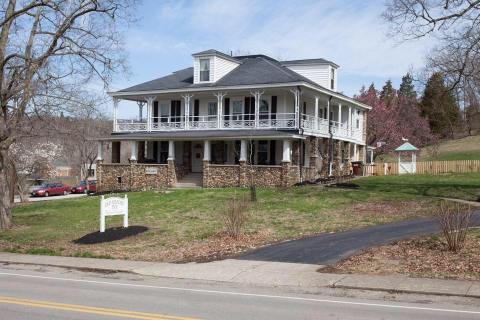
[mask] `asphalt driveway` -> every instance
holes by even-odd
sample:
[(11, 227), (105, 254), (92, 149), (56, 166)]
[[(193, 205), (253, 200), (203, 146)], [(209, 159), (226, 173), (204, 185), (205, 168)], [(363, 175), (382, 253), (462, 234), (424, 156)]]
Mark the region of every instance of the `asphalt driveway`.
[[(333, 264), (358, 252), (367, 248), (387, 244), (399, 240), (411, 238), (412, 237), (433, 234), (440, 232), (440, 228), (435, 218), (420, 218), (416, 219), (392, 223), (342, 232), (320, 235), (297, 240), (293, 240), (267, 246), (247, 252), (236, 258), (246, 260), (269, 261), (314, 264), (326, 265)], [(480, 212), (476, 212), (472, 217), (471, 226), (480, 226)]]

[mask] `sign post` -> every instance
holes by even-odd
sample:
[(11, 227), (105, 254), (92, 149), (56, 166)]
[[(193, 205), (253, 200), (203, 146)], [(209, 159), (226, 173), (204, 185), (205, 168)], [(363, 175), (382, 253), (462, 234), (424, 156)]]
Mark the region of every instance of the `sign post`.
[(105, 232), (105, 221), (106, 216), (123, 215), (123, 227), (128, 229), (128, 199), (126, 194), (124, 198), (116, 197), (112, 197), (105, 199), (103, 195), (101, 196), (100, 211), (100, 232)]

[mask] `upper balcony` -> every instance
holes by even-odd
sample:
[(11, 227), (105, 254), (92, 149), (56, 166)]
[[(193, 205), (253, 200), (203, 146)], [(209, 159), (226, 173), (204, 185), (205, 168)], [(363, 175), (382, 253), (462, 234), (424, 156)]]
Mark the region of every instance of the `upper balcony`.
[[(268, 91), (240, 92), (232, 92), (228, 94), (224, 92), (178, 95), (147, 97), (137, 101), (139, 108), (139, 114), (137, 119), (122, 119), (118, 117), (118, 99), (114, 99), (114, 120), (113, 133), (166, 132), (172, 131), (231, 130), (296, 130), (300, 133), (350, 141), (364, 144), (364, 110), (355, 105), (304, 92), (300, 95), (299, 90), (291, 89), (287, 90), (272, 89)], [(146, 116), (143, 115), (144, 107), (146, 107)]]

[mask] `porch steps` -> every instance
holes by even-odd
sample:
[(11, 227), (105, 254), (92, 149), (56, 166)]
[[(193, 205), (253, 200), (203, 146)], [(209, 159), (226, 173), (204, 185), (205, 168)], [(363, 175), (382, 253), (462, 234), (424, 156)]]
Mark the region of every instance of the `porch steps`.
[(203, 178), (201, 173), (189, 173), (181, 179), (176, 183), (175, 182), (174, 188), (201, 188), (202, 186), (202, 178)]

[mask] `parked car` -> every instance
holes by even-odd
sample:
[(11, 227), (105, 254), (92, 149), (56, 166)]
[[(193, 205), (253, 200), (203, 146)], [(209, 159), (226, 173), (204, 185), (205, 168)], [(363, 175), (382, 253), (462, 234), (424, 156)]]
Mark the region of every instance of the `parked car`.
[(32, 196), (41, 197), (46, 197), (54, 195), (66, 195), (70, 193), (71, 187), (67, 185), (65, 185), (61, 183), (46, 183), (41, 185), (41, 187), (35, 190), (31, 193)]
[[(84, 193), (95, 193), (96, 191), (96, 181), (94, 180), (84, 181), (86, 180), (83, 180), (76, 186), (71, 189), (71, 193), (77, 193), (75, 194)], [(88, 182), (88, 189), (87, 187), (87, 183)]]

